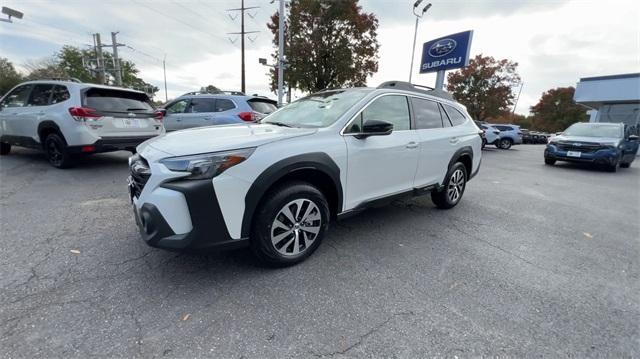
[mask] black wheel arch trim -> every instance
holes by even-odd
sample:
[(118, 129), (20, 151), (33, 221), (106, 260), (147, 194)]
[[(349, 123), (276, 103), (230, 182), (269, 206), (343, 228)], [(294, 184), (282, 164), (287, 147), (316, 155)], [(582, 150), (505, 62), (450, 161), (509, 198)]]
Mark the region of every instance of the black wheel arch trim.
[(245, 238), (249, 236), (255, 212), (263, 197), (272, 186), (287, 175), (297, 171), (310, 169), (322, 172), (331, 178), (337, 194), (337, 208), (339, 213), (342, 209), (343, 203), (343, 190), (340, 178), (340, 169), (330, 156), (322, 152), (313, 152), (289, 157), (274, 163), (261, 173), (252, 184), (247, 193), (245, 199), (245, 208), (242, 223), (241, 232), (241, 236)]
[[(467, 180), (469, 180), (478, 173), (473, 171), (473, 160), (474, 156), (473, 149), (469, 146), (465, 146), (458, 149), (453, 155), (449, 162), (447, 169), (447, 173), (451, 168), (461, 157), (466, 156), (470, 157), (471, 163), (471, 167), (469, 173), (466, 175), (468, 176)], [(444, 184), (444, 177), (443, 182)], [(478, 168), (479, 171), (479, 165)], [(445, 176), (446, 179), (446, 173)]]
[(44, 145), (44, 138), (41, 138), (41, 132), (45, 130), (52, 129), (60, 135), (65, 142), (66, 144), (66, 140), (60, 129), (60, 128), (55, 122), (50, 120), (46, 120), (38, 124), (37, 132), (38, 136), (40, 139), (41, 144)]

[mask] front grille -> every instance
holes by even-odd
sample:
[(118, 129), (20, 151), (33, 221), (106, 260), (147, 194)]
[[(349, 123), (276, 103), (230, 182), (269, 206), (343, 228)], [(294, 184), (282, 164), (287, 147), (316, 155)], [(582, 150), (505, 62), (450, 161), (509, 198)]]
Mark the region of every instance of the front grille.
[(567, 151), (574, 151), (586, 153), (591, 153), (606, 148), (599, 144), (583, 142), (564, 142), (562, 143), (558, 143), (557, 146), (560, 150)]
[(139, 197), (143, 189), (151, 175), (150, 169), (147, 161), (143, 157), (136, 155), (131, 158), (129, 167), (130, 169), (131, 182), (131, 186), (132, 196)]

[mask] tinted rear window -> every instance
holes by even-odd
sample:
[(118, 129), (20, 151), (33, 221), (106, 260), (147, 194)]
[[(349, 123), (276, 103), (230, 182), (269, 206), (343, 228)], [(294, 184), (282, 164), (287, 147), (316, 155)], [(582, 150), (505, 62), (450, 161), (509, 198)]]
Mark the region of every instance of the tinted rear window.
[(265, 114), (269, 114), (277, 110), (277, 106), (271, 102), (257, 99), (253, 99), (248, 101), (249, 106), (255, 111), (261, 113)]
[(132, 92), (113, 89), (91, 88), (84, 93), (84, 101), (86, 106), (100, 111), (111, 112), (152, 112), (153, 108), (147, 95), (143, 93)]

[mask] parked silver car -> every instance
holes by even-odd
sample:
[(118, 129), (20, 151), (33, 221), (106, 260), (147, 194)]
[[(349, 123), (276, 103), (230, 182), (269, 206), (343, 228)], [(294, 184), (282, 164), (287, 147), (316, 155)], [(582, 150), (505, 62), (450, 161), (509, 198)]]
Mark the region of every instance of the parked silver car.
[(136, 146), (146, 140), (164, 132), (160, 113), (156, 113), (149, 97), (143, 92), (122, 88), (69, 81), (41, 80), (22, 83), (11, 90), (0, 100), (0, 154), (7, 155), (13, 146), (29, 147), (44, 150), (51, 165), (60, 168), (70, 167), (73, 163), (74, 155), (121, 150), (135, 151)]
[(164, 126), (167, 131), (172, 131), (196, 127), (249, 122), (256, 122), (277, 109), (276, 102), (265, 97), (255, 96), (248, 96), (237, 93), (229, 94), (190, 93), (182, 96), (170, 102), (161, 110), (164, 116)]

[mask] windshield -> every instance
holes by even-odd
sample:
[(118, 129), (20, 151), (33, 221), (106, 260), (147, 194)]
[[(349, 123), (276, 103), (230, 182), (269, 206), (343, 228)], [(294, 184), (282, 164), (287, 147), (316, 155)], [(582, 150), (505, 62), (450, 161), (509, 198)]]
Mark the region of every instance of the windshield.
[(621, 127), (617, 125), (605, 124), (582, 123), (578, 123), (571, 126), (562, 133), (567, 136), (597, 137), (601, 137), (618, 138), (622, 137), (622, 132)]
[(260, 123), (274, 123), (281, 124), (293, 127), (326, 127), (332, 124), (352, 106), (366, 95), (371, 89), (353, 89), (349, 90), (343, 90), (329, 91), (313, 94), (292, 103), (284, 107), (264, 118)]

